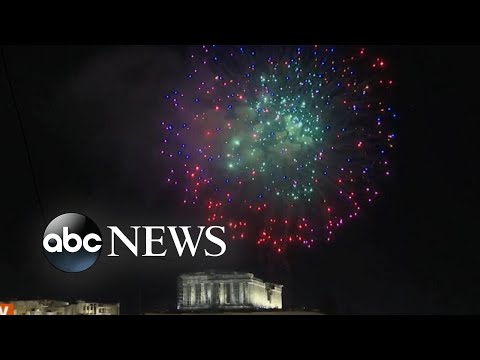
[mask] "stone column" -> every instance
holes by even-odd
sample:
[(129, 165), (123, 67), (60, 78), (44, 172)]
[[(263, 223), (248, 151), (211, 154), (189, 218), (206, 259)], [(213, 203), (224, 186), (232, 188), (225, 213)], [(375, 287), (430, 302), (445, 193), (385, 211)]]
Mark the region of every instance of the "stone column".
[(237, 302), (237, 300), (235, 296), (234, 287), (234, 282), (231, 282), (230, 285), (230, 294), (231, 302), (229, 303), (234, 304), (238, 303)]
[(244, 303), (244, 284), (245, 283), (241, 282), (239, 284), (239, 304), (243, 305)]
[(222, 305), (225, 303), (225, 299), (224, 284), (225, 283), (221, 282), (219, 283), (220, 291), (220, 295), (219, 304)]
[(189, 296), (190, 300), (189, 303), (190, 305), (194, 305), (195, 303), (195, 288), (194, 284), (191, 284), (190, 287), (190, 292)]
[(188, 293), (187, 295), (188, 286), (186, 284), (182, 284), (182, 306), (188, 305)]
[(201, 304), (206, 304), (206, 297), (205, 284), (203, 283), (201, 283), (201, 296), (200, 298)]
[(249, 283), (247, 282), (245, 282), (243, 287), (244, 293), (244, 304), (249, 304), (250, 302), (249, 285)]
[(205, 302), (207, 305), (211, 304), (211, 284), (207, 283), (205, 283)]
[(211, 296), (212, 304), (217, 305), (218, 305), (219, 299), (218, 295), (219, 287), (218, 282), (214, 281), (216, 282), (211, 283)]

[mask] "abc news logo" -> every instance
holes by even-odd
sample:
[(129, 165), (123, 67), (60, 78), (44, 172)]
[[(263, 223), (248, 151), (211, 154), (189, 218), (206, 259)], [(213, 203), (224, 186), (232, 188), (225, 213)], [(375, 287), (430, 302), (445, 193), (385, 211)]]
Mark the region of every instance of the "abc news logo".
[[(49, 262), (58, 269), (65, 272), (81, 272), (91, 267), (98, 260), (103, 246), (101, 233), (98, 227), (90, 218), (78, 213), (66, 213), (55, 218), (46, 228), (43, 239), (44, 254)], [(134, 237), (132, 241), (116, 226), (107, 226), (111, 235), (111, 252), (106, 256), (111, 257), (119, 257), (115, 250), (115, 245), (118, 239), (132, 252), (134, 256), (138, 256), (139, 244), (139, 232), (145, 232), (145, 252), (142, 257), (166, 257), (168, 249), (161, 251), (154, 251), (153, 244), (157, 243), (157, 248), (164, 245), (164, 236), (169, 234), (175, 246), (176, 251), (179, 257), (183, 256), (187, 247), (192, 256), (196, 256), (201, 239), (205, 236), (206, 240), (218, 247), (217, 252), (211, 252), (204, 248), (204, 256), (211, 257), (218, 257), (224, 254), (226, 250), (226, 244), (222, 239), (212, 234), (214, 230), (225, 234), (225, 226), (198, 226), (198, 235), (193, 231), (191, 226), (130, 226), (134, 231)]]
[[(46, 251), (51, 252), (49, 253), (62, 252), (63, 249), (71, 253), (75, 253), (79, 251), (82, 247), (88, 252), (92, 253), (96, 253), (100, 251), (102, 246), (102, 240), (100, 236), (96, 234), (92, 233), (86, 235), (83, 239), (78, 235), (74, 233), (69, 233), (68, 227), (62, 227), (62, 237), (55, 233), (48, 234), (43, 241), (43, 245)], [(90, 241), (92, 240), (95, 245), (91, 247)]]

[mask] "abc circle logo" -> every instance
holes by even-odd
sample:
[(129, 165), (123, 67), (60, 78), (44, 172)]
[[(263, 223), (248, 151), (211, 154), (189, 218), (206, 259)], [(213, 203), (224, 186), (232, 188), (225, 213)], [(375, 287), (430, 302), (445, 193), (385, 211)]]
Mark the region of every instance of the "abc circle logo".
[(72, 273), (81, 272), (91, 267), (98, 259), (101, 253), (102, 243), (101, 233), (97, 225), (89, 218), (81, 214), (75, 213), (67, 213), (59, 216), (52, 220), (47, 227), (44, 233), (43, 244), (44, 253), (47, 259), (53, 266), (62, 271)]

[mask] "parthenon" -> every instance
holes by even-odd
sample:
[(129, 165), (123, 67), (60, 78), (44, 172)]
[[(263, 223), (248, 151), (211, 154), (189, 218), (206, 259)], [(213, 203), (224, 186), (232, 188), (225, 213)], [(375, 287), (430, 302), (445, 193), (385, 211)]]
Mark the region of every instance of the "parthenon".
[(252, 273), (243, 273), (235, 272), (227, 273), (205, 272), (194, 273), (181, 275), (178, 280), (178, 288), (177, 309), (184, 310), (198, 310), (214, 308), (235, 309), (282, 309), (282, 285), (266, 283), (259, 279), (255, 278)]

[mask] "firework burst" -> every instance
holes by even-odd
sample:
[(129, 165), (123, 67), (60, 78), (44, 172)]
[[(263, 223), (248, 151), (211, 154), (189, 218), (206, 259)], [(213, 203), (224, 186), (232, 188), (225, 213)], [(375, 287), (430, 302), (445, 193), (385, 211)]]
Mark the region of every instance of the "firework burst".
[(300, 243), (310, 248), (318, 240), (330, 241), (336, 229), (358, 216), (362, 209), (378, 196), (377, 182), (380, 177), (389, 175), (389, 154), (393, 147), (395, 136), (390, 130), (396, 114), (383, 98), (394, 83), (386, 77), (386, 62), (381, 58), (367, 56), (365, 49), (338, 49), (316, 46), (288, 47), (230, 47), (204, 46), (190, 54), (186, 86), (164, 96), (178, 111), (174, 117), (162, 122), (163, 134), (162, 152), (171, 166), (166, 182), (180, 186), (182, 194), (181, 202), (202, 208), (208, 222), (226, 226), (228, 235), (233, 239), (249, 239), (282, 253), (290, 243)]

